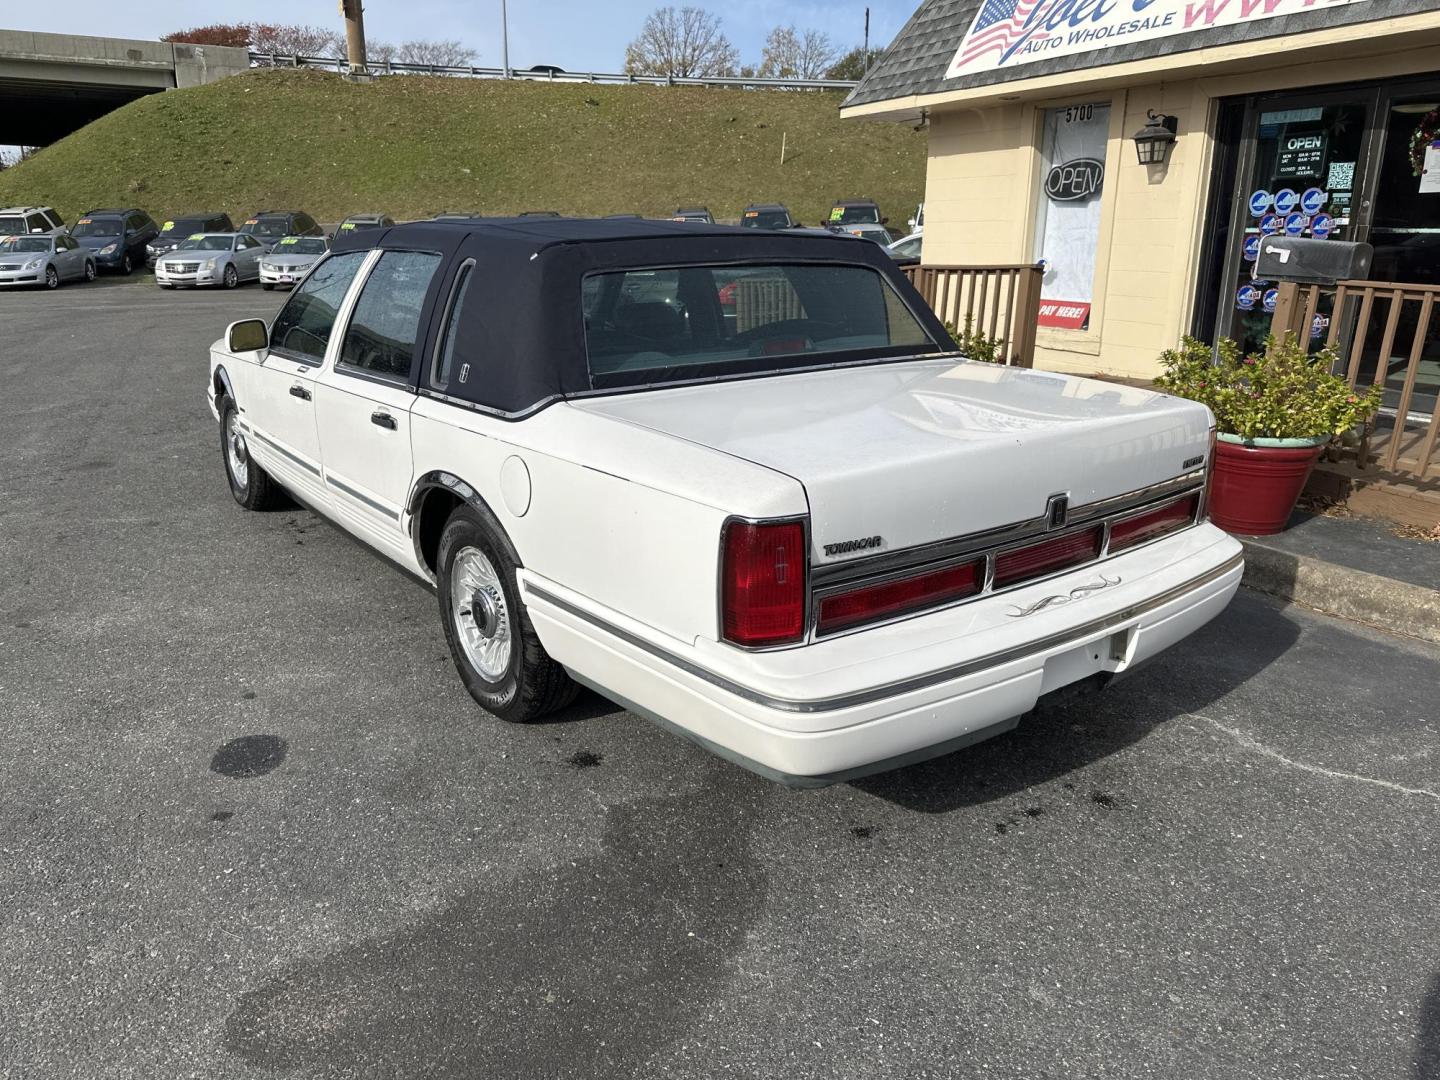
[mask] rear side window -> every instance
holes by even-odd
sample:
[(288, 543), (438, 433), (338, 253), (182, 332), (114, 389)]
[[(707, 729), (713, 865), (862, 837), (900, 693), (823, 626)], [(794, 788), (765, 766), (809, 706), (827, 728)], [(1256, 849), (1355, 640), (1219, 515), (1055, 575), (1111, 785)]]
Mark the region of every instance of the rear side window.
[(468, 380), (468, 365), (463, 365), (467, 370), (457, 373), (455, 366), (459, 321), (473, 275), (474, 261), (470, 260), (463, 264), (455, 280), (446, 312), (444, 329), (431, 378), (432, 386), (440, 390), (447, 389), (453, 377), (458, 375), (460, 383)]
[(271, 326), (270, 348), (301, 360), (317, 364), (322, 362), (332, 333), (337, 311), (368, 252), (351, 252), (325, 259), (292, 294)]
[(341, 346), (340, 364), (386, 378), (408, 380), (416, 347), (422, 310), (431, 281), (440, 263), (440, 256), (430, 253), (398, 251), (386, 251), (365, 281)]
[(52, 223), (54, 227), (59, 228), (64, 227), (64, 220), (58, 212), (52, 209), (45, 212), (46, 215)]
[(597, 388), (648, 384), (903, 355), (939, 349), (887, 280), (873, 268), (858, 265), (774, 264), (737, 266), (693, 266), (590, 274), (581, 288), (591, 383)]

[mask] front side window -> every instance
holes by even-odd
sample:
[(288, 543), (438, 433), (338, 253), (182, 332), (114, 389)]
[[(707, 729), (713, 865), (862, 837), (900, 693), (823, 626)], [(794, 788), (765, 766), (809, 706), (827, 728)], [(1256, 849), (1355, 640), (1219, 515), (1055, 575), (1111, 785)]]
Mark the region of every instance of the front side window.
[(418, 338), (420, 318), (431, 281), (439, 265), (440, 257), (429, 252), (386, 251), (365, 281), (342, 343), (339, 362), (346, 366), (389, 378), (408, 380)]
[(474, 261), (467, 261), (461, 268), (452, 287), (451, 299), (447, 311), (444, 332), (431, 380), (432, 385), (437, 389), (444, 390), (448, 388), (454, 369), (459, 323), (473, 275)]
[(368, 252), (351, 252), (325, 259), (292, 294), (271, 326), (270, 347), (302, 360), (317, 364), (323, 361), (339, 307)]
[(825, 363), (888, 358), (940, 349), (891, 286), (874, 268), (856, 265), (812, 264), (705, 265), (590, 274), (581, 290), (592, 387), (603, 388), (779, 370)]
[(1099, 242), (1106, 153), (1109, 138), (1110, 104), (1090, 103), (1044, 110), (1043, 116), (1041, 181), (1036, 210), (1036, 260), (1045, 262), (1038, 325), (1071, 330), (1088, 330), (1093, 297), (1093, 282)]

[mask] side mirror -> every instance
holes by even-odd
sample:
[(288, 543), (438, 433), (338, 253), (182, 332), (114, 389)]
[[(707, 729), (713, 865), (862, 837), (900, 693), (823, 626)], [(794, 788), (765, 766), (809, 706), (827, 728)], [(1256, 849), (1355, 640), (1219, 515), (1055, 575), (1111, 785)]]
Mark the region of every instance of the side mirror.
[(888, 217), (882, 217), (880, 220), (880, 224), (883, 226), (888, 224)]
[(268, 328), (263, 320), (251, 319), (232, 323), (227, 330), (227, 342), (229, 350), (233, 353), (247, 352), (265, 349), (268, 345)]

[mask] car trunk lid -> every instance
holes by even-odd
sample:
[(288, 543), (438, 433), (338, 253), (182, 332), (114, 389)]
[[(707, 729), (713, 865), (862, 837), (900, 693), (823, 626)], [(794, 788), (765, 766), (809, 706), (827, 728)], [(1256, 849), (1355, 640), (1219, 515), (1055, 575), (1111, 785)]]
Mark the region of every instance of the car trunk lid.
[(1209, 446), (1209, 411), (1192, 402), (1129, 386), (977, 362), (941, 358), (887, 363), (617, 395), (571, 402), (577, 407), (704, 445), (792, 476), (804, 486), (810, 506), (812, 561), (819, 564), (933, 543), (1043, 518), (1051, 496), (1065, 495), (1071, 508), (1126, 495), (1200, 469)]

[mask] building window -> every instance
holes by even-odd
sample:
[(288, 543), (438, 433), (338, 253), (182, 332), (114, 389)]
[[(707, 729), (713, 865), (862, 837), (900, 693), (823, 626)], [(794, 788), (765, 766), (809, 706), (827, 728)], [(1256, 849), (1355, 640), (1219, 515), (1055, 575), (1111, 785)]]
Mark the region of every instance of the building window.
[(1045, 262), (1039, 321), (1040, 326), (1084, 331), (1089, 328), (1110, 122), (1109, 103), (1087, 103), (1044, 110), (1042, 140), (1042, 177), (1036, 210), (1036, 260)]

